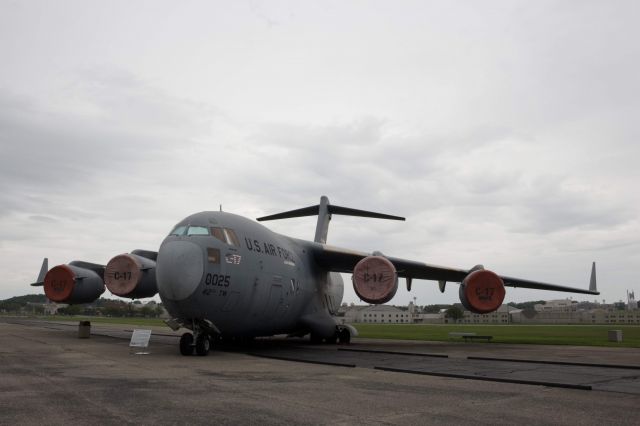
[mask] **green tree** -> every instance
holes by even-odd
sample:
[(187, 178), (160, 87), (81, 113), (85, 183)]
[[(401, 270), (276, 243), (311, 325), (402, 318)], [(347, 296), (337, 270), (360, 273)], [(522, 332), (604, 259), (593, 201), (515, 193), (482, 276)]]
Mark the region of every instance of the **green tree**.
[(70, 305), (66, 307), (59, 309), (59, 312), (65, 315), (72, 315), (70, 316), (82, 314), (83, 308), (81, 305)]
[(452, 319), (456, 324), (460, 318), (461, 320), (464, 316), (464, 312), (461, 309), (456, 306), (452, 306), (446, 310), (445, 313), (446, 318)]
[(441, 309), (446, 309), (450, 307), (452, 305), (433, 304), (435, 305), (425, 305), (423, 308), (423, 312), (426, 313), (439, 313)]
[(104, 315), (111, 317), (121, 317), (125, 315), (125, 310), (121, 307), (115, 304), (111, 304), (102, 308), (102, 311)]
[(144, 317), (153, 317), (155, 312), (155, 308), (151, 306), (148, 305), (144, 305), (143, 307), (139, 309), (140, 314)]
[(158, 305), (155, 307), (155, 311), (154, 313), (156, 318), (160, 317), (164, 312), (164, 310), (162, 306)]

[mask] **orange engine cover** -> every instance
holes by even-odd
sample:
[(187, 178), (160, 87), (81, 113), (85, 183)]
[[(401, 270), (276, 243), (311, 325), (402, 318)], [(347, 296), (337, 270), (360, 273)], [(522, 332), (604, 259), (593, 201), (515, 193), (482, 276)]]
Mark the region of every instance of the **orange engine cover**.
[(97, 299), (104, 291), (104, 284), (101, 276), (95, 271), (78, 266), (77, 262), (72, 262), (69, 264), (57, 265), (48, 271), (44, 279), (44, 290), (47, 297), (54, 302), (72, 304), (90, 303)]
[(125, 297), (134, 299), (150, 297), (157, 293), (157, 286), (155, 276), (155, 261), (142, 257), (133, 253), (118, 255), (111, 259), (106, 266), (105, 271), (104, 279), (106, 287), (116, 296)]
[(352, 279), (354, 289), (359, 298), (368, 303), (375, 304), (380, 304), (388, 302), (396, 293), (398, 286), (398, 280), (395, 268), (391, 261), (381, 256), (369, 256), (360, 260), (354, 268)]
[(464, 279), (460, 287), (459, 292), (460, 299), (464, 307), (470, 311), (479, 314), (484, 314), (492, 312), (498, 309), (501, 305), (505, 296), (505, 291), (504, 284), (501, 278), (493, 272), (488, 270), (481, 269), (472, 272)]
[(75, 284), (75, 274), (68, 265), (57, 265), (47, 272), (44, 282), (44, 290), (47, 297), (54, 302), (64, 302), (69, 299), (73, 291)]

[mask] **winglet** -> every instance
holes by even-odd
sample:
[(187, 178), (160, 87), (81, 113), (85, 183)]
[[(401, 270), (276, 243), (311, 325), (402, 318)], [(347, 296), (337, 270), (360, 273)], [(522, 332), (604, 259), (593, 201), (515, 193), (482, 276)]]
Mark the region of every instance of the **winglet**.
[(43, 261), (38, 277), (36, 282), (32, 283), (31, 286), (43, 286), (44, 284), (44, 279), (48, 270), (48, 258), (44, 258)]
[(596, 264), (597, 263), (593, 262), (591, 271), (590, 282), (589, 291), (596, 293), (597, 293), (596, 273)]

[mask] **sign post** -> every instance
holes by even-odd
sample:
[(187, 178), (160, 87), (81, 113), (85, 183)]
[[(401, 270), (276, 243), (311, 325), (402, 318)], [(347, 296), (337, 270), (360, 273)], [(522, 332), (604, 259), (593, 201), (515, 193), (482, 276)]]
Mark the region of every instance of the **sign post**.
[(131, 338), (130, 345), (130, 352), (137, 355), (142, 355), (151, 353), (146, 350), (148, 348), (152, 330), (138, 329), (134, 329)]

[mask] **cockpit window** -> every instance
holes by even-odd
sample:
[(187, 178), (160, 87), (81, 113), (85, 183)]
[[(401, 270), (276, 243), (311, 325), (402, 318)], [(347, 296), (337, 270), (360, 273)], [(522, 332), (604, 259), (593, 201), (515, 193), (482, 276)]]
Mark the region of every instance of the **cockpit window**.
[(207, 227), (195, 226), (189, 226), (187, 231), (187, 235), (190, 236), (196, 235), (197, 236), (207, 236), (211, 234), (209, 234), (209, 230)]
[(222, 242), (231, 245), (239, 247), (239, 241), (236, 234), (235, 234), (234, 230), (227, 228), (211, 227), (211, 234), (216, 238)]
[(226, 237), (228, 243), (234, 246), (238, 247), (240, 246), (239, 241), (236, 235), (234, 230), (228, 228), (224, 228), (224, 230)]
[(212, 235), (216, 238), (222, 242), (226, 243), (225, 237), (223, 232), (222, 229), (223, 228), (216, 227), (212, 227), (211, 230)]
[(176, 226), (172, 232), (171, 231), (170, 235), (175, 236), (180, 236), (184, 235), (185, 232), (187, 227), (183, 225), (178, 225), (180, 226)]

